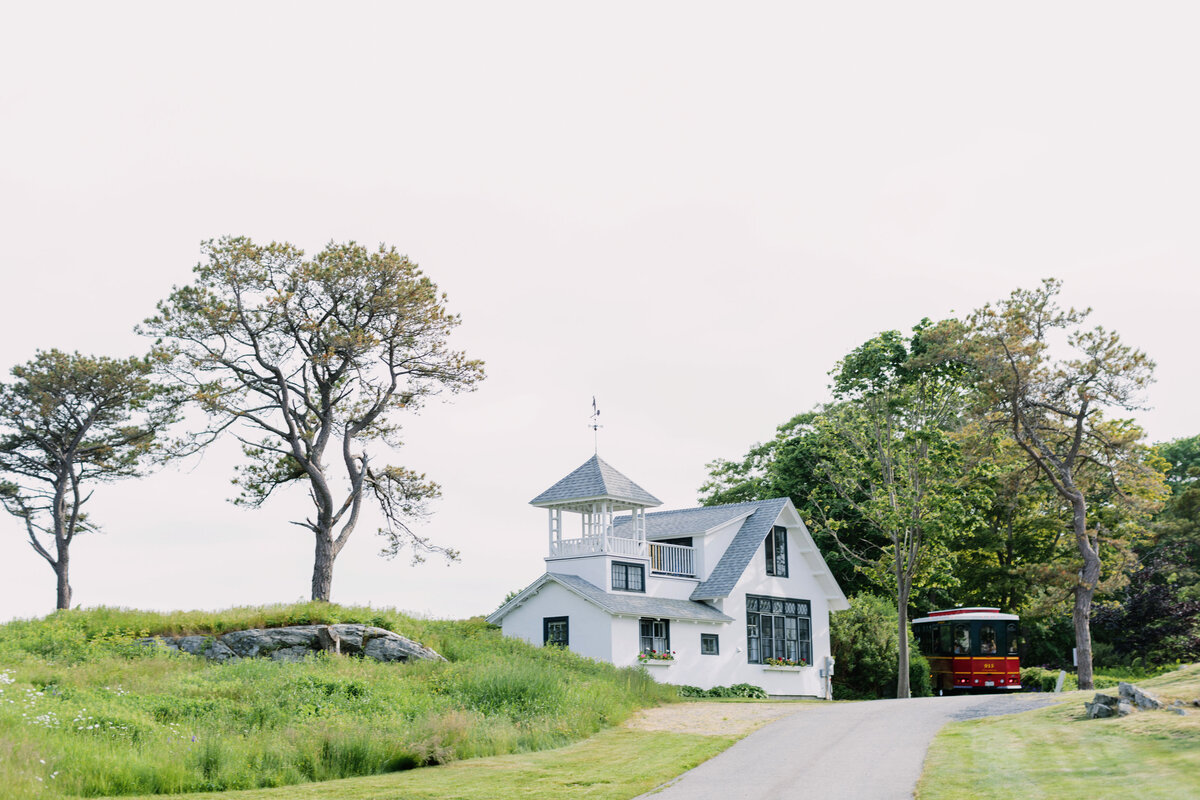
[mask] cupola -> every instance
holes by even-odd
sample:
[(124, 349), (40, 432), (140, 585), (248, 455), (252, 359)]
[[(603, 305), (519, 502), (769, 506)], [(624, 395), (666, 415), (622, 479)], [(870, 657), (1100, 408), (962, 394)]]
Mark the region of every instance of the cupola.
[[(556, 558), (608, 553), (643, 557), (647, 556), (645, 510), (662, 505), (660, 501), (599, 457), (596, 455), (529, 502), (532, 506), (549, 509), (549, 557)], [(569, 537), (564, 532), (563, 511), (579, 514), (582, 519), (579, 538)], [(613, 520), (616, 512), (631, 512), (631, 524), (621, 526), (621, 536), (614, 535)]]

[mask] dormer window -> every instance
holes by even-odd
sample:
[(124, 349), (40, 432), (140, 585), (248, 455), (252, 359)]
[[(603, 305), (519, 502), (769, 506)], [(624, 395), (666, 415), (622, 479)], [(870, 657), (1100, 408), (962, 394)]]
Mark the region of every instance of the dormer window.
[(613, 561), (612, 566), (612, 589), (616, 591), (645, 592), (644, 566), (639, 564)]
[(787, 558), (787, 531), (786, 527), (775, 525), (768, 534), (765, 542), (766, 564), (766, 575), (781, 577), (788, 577)]

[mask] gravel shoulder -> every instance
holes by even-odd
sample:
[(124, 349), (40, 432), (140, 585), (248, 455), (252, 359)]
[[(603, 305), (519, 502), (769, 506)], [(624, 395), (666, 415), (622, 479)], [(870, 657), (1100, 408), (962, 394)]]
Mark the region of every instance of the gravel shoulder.
[(702, 735), (742, 735), (750, 733), (765, 725), (798, 711), (805, 704), (801, 702), (751, 703), (689, 701), (671, 704), (639, 711), (625, 723), (625, 727), (636, 730), (695, 734)]

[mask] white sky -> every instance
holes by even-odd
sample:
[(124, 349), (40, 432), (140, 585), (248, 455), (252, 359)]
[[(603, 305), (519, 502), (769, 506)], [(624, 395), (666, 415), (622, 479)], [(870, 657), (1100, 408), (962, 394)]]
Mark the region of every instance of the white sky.
[[(0, 14), (0, 369), (52, 347), (119, 356), (147, 348), (131, 330), (174, 285), (188, 282), (202, 240), (228, 234), (291, 241), (313, 252), (330, 240), (396, 244), (438, 282), (464, 320), (455, 344), (488, 364), (481, 390), (410, 418), (400, 461), (443, 483), (444, 497), (423, 532), (462, 550), (461, 564), (380, 560), (370, 519), (361, 524), (335, 567), (333, 599), (454, 618), (487, 611), (543, 572), (546, 519), (526, 502), (592, 455), (589, 408), (594, 393), (602, 409), (601, 456), (674, 508), (693, 505), (710, 459), (739, 456), (790, 416), (826, 399), (827, 372), (838, 358), (877, 332), (964, 312), (1051, 275), (1066, 280), (1065, 297), (1159, 361), (1143, 423), (1155, 441), (1200, 433), (1194, 315), (1200, 295), (1197, 7), (1193, 3), (955, 3), (511, 3), (4, 3)], [(255, 513), (228, 505), (234, 448), (226, 445), (178, 468), (97, 490), (91, 511), (106, 533), (76, 540), (71, 567), (76, 602), (163, 609), (224, 607), (308, 598), (312, 537), (286, 521), (308, 513), (299, 489)], [(53, 575), (8, 517), (0, 519), (0, 620), (53, 609)]]

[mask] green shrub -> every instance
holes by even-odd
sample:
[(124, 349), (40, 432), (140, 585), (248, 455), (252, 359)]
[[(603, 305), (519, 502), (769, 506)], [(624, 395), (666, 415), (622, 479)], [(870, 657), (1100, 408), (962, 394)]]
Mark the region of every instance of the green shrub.
[(931, 669), (928, 661), (918, 650), (914, 640), (910, 639), (909, 648), (909, 661), (910, 693), (912, 697), (926, 697), (933, 695)]
[[(850, 598), (850, 609), (831, 615), (831, 648), (836, 661), (833, 683), (834, 699), (870, 699), (894, 697), (896, 692), (899, 645), (898, 614), (893, 604), (887, 599), (865, 594)], [(928, 662), (919, 654), (910, 630), (909, 641), (910, 688), (912, 696), (926, 696), (932, 693)]]

